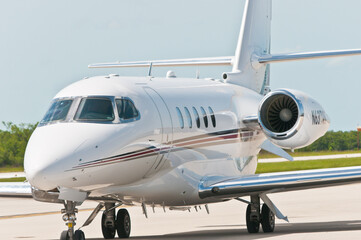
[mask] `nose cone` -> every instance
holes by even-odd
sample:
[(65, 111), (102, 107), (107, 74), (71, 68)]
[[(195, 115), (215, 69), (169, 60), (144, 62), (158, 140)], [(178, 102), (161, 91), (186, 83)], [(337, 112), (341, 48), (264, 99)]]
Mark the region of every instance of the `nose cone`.
[(73, 129), (63, 124), (54, 124), (52, 125), (40, 127), (36, 129), (30, 139), (25, 153), (24, 166), (27, 178), (31, 185), (39, 189), (48, 190), (55, 188), (60, 185), (57, 181), (66, 168), (67, 162), (64, 160), (70, 156), (81, 143), (85, 141), (84, 137), (79, 137), (77, 132)]
[(60, 186), (66, 186), (71, 180), (73, 176), (67, 171), (79, 163), (79, 158), (95, 157), (99, 151), (95, 153), (100, 142), (104, 143), (107, 135), (114, 130), (108, 126), (94, 124), (74, 123), (59, 123), (46, 126), (38, 127), (34, 132), (30, 139), (25, 153), (24, 164), (27, 179), (33, 187), (43, 190), (50, 190)]

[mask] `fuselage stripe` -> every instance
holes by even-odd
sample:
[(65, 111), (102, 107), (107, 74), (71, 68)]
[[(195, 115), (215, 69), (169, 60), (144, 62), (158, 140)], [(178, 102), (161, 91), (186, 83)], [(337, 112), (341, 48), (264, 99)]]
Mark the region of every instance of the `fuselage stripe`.
[[(234, 129), (232, 130), (222, 131), (208, 134), (204, 134), (197, 136), (180, 139), (174, 141), (172, 146), (163, 146), (158, 148), (154, 146), (118, 155), (111, 157), (95, 160), (94, 160), (80, 164), (67, 171), (87, 168), (91, 167), (107, 165), (141, 158), (146, 157), (167, 153), (171, 150), (173, 151), (186, 148), (193, 149), (199, 147), (203, 147), (210, 146), (218, 144), (226, 144), (239, 142), (243, 137), (243, 133), (238, 129)], [(248, 135), (249, 131), (246, 132)]]

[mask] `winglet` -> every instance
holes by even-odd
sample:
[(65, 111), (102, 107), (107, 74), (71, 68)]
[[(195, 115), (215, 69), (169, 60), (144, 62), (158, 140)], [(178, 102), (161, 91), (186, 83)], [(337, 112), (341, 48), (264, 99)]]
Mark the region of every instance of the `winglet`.
[(268, 140), (265, 140), (261, 146), (262, 149), (269, 152), (286, 159), (290, 161), (292, 161), (294, 160), (292, 156), (290, 155), (285, 151), (281, 148), (275, 145), (271, 142)]

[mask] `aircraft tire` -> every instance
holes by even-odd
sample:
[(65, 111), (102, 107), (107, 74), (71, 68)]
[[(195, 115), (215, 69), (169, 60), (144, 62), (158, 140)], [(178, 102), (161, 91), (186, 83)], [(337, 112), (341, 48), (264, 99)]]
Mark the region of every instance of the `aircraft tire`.
[(83, 231), (81, 230), (76, 230), (74, 234), (74, 239), (77, 240), (85, 240), (85, 235)]
[(114, 218), (114, 227), (110, 227), (106, 226), (106, 215), (103, 211), (101, 223), (103, 237), (106, 239), (114, 239), (116, 231), (115, 224), (116, 220), (115, 222), (115, 215)]
[(274, 214), (269, 208), (266, 204), (263, 204), (261, 214), (261, 221), (263, 232), (266, 233), (274, 232), (275, 224), (275, 216)]
[(66, 230), (62, 232), (60, 238), (60, 240), (69, 240), (68, 231), (66, 231)]
[(120, 238), (129, 238), (131, 229), (131, 221), (130, 216), (127, 210), (125, 209), (119, 209), (117, 215), (116, 223), (116, 227), (119, 239)]
[(260, 222), (256, 220), (252, 220), (251, 217), (251, 205), (250, 203), (247, 207), (246, 213), (246, 217), (247, 229), (249, 233), (258, 233), (259, 231), (260, 226)]

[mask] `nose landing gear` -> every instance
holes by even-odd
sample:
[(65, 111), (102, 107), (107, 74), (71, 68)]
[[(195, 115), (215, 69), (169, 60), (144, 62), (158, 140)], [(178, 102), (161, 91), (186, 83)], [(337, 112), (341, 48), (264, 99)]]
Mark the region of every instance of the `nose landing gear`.
[(68, 226), (68, 230), (62, 232), (60, 238), (60, 240), (85, 240), (85, 236), (83, 231), (81, 230), (76, 230), (74, 233), (74, 227), (76, 224), (76, 213), (78, 213), (78, 209), (76, 207), (76, 202), (71, 201), (67, 201), (63, 203), (65, 208), (60, 211), (64, 213), (63, 218), (63, 219), (66, 223), (67, 228)]

